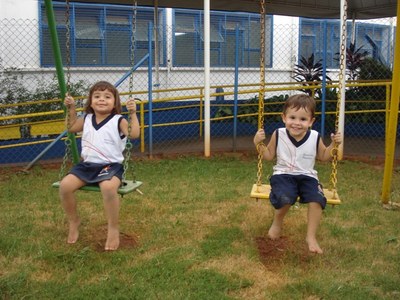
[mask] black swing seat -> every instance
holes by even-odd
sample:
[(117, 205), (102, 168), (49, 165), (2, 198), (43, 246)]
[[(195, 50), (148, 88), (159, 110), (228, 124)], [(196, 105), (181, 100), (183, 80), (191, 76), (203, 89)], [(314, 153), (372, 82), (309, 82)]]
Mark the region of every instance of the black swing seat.
[[(140, 193), (142, 193), (138, 189), (142, 184), (142, 182), (140, 181), (127, 180), (123, 180), (121, 185), (119, 189), (118, 190), (118, 194), (123, 195), (127, 194), (136, 190)], [(100, 189), (98, 185), (86, 185), (82, 187), (79, 190), (100, 192)], [(59, 181), (52, 183), (52, 187), (59, 188), (60, 184), (60, 181)]]

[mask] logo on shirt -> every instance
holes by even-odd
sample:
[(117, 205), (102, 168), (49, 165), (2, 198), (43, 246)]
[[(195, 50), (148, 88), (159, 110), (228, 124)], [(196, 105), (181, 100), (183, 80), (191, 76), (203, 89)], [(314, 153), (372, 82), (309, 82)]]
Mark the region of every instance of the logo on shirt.
[(105, 167), (99, 172), (98, 177), (103, 176), (109, 175), (109, 171), (111, 168), (111, 166), (109, 165)]

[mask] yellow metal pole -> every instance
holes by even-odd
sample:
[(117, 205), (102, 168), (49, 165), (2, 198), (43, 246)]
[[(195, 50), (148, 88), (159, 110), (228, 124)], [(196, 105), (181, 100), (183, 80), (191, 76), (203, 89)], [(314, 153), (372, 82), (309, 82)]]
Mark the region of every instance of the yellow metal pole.
[(384, 175), (383, 182), (381, 200), (383, 204), (387, 204), (389, 201), (392, 175), (393, 171), (394, 159), (395, 146), (397, 130), (398, 118), (399, 95), (400, 77), (400, 1), (397, 1), (397, 18), (396, 35), (394, 57), (393, 71), (392, 80), (392, 90), (390, 107), (389, 122), (386, 145), (388, 149), (385, 149), (386, 154), (385, 159)]
[(391, 84), (386, 84), (386, 89), (385, 108), (385, 154), (388, 147), (387, 142), (388, 144), (388, 137), (387, 137), (389, 129), (389, 123), (390, 107), (391, 89)]

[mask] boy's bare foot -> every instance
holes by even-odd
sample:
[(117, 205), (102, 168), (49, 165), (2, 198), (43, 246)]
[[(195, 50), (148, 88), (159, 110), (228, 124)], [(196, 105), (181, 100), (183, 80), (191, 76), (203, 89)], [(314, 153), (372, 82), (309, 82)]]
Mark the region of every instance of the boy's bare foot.
[(114, 251), (118, 249), (120, 241), (119, 236), (119, 232), (118, 228), (114, 229), (110, 229), (110, 227), (108, 230), (106, 243), (105, 246), (105, 250), (108, 251)]
[(70, 221), (69, 224), (69, 231), (67, 241), (67, 243), (72, 244), (76, 243), (78, 239), (79, 235), (79, 232), (80, 220), (76, 221)]
[(268, 232), (268, 237), (272, 240), (276, 240), (280, 238), (281, 234), (281, 227), (280, 227), (276, 225), (272, 224)]
[(316, 239), (313, 239), (307, 238), (306, 241), (308, 245), (309, 249), (310, 252), (313, 253), (322, 254), (323, 252), (323, 251), (320, 247)]

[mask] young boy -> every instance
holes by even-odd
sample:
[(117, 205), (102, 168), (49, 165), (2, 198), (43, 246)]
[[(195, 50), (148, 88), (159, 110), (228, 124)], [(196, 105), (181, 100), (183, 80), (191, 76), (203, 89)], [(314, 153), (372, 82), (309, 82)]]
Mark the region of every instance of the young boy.
[[(274, 131), (267, 146), (260, 147), (264, 159), (269, 160), (277, 159), (276, 164), (273, 169), (273, 174), (270, 180), (271, 188), (270, 201), (275, 209), (274, 220), (268, 232), (269, 239), (279, 239), (281, 235), (283, 220), (289, 209), (300, 196), (300, 203), (308, 203), (308, 222), (306, 240), (310, 252), (321, 254), (324, 253), (317, 242), (316, 235), (323, 209), (326, 205), (326, 199), (318, 180), (317, 173), (314, 169), (315, 159), (326, 161), (332, 157), (331, 152), (335, 143), (340, 145), (342, 137), (340, 133), (331, 134), (331, 144), (326, 147), (318, 132), (311, 129), (315, 119), (315, 99), (305, 94), (298, 94), (288, 98), (284, 105), (282, 117), (285, 128), (280, 128)], [(265, 140), (265, 131), (261, 128), (255, 135), (253, 140), (256, 147)]]

